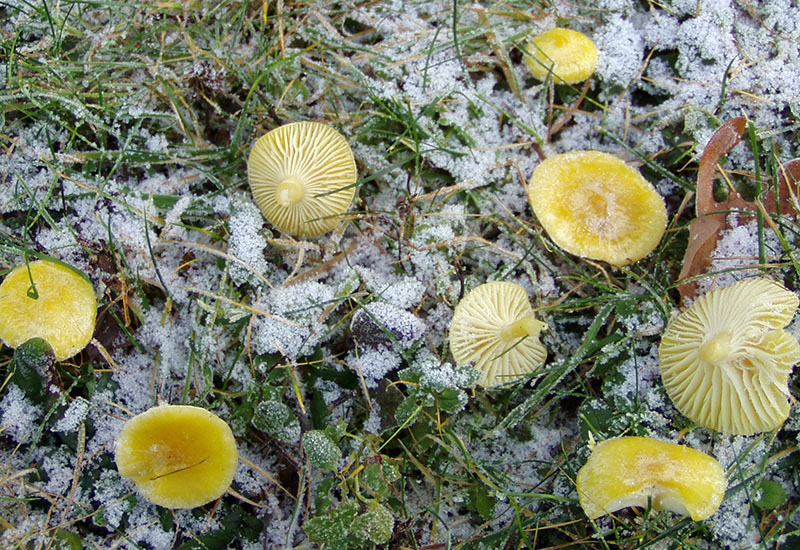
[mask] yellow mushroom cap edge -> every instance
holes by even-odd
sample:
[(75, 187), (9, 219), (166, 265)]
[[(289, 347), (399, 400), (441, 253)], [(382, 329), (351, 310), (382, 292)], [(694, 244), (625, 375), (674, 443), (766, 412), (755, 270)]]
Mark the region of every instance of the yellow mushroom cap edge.
[(255, 200), (269, 222), (281, 231), (300, 237), (315, 237), (331, 231), (338, 225), (354, 198), (357, 175), (355, 160), (346, 139), (333, 128), (323, 123), (305, 121), (287, 124), (274, 129), (257, 140), (250, 153), (248, 163), (248, 179)]

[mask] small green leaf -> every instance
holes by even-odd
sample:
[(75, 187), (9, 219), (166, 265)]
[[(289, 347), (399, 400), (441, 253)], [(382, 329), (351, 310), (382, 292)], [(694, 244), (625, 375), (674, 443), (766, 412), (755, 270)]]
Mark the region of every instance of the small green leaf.
[(259, 402), (256, 406), (252, 420), (252, 424), (258, 429), (268, 434), (275, 439), (290, 443), (294, 443), (298, 441), (300, 437), (300, 427), (299, 422), (289, 407), (279, 401), (273, 400)]
[(461, 410), (466, 405), (468, 398), (465, 392), (454, 388), (447, 388), (437, 394), (436, 399), (439, 406), (442, 411), (449, 414), (453, 414)]
[(357, 517), (353, 523), (352, 531), (354, 536), (362, 540), (368, 541), (375, 544), (383, 544), (389, 541), (392, 535), (394, 528), (394, 517), (388, 509), (376, 501), (370, 501), (367, 505), (367, 511)]
[(304, 434), (302, 440), (302, 445), (311, 464), (321, 469), (327, 469), (336, 470), (338, 461), (342, 457), (342, 452), (332, 439), (323, 430), (312, 430)]
[(771, 480), (761, 480), (756, 487), (760, 494), (753, 504), (762, 510), (772, 510), (778, 508), (786, 501), (787, 497), (786, 492), (780, 484)]
[(12, 375), (11, 382), (15, 384), (35, 403), (40, 403), (44, 398), (48, 375), (55, 363), (55, 357), (52, 349), (48, 343), (41, 338), (33, 338), (18, 346), (15, 350), (11, 366)]
[(326, 513), (329, 509), (331, 504), (330, 491), (334, 482), (334, 477), (326, 477), (318, 484), (314, 499), (315, 513), (319, 515)]

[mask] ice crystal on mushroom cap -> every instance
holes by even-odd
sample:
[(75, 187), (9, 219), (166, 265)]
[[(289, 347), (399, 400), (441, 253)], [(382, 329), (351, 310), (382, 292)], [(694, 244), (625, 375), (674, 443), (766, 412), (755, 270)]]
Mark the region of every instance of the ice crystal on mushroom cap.
[(538, 337), (540, 332), (546, 325), (536, 319), (524, 288), (514, 283), (500, 281), (480, 285), (463, 298), (456, 307), (449, 331), (449, 341), (453, 357), (459, 365), (474, 361), (476, 367), (482, 374), (478, 382), (481, 386), (488, 387), (516, 380), (536, 370), (544, 363), (546, 352)]
[(352, 152), (344, 137), (330, 126), (315, 122), (297, 122), (278, 127), (257, 140), (250, 154), (248, 164), (248, 177), (254, 198), (268, 220), (281, 231), (301, 237), (313, 237), (329, 232), (339, 224), (341, 216), (349, 207), (355, 194), (356, 166)]
[(793, 318), (799, 302), (797, 295), (769, 279), (756, 278), (743, 281), (722, 289), (712, 291), (698, 298), (693, 305), (670, 323), (663, 336), (659, 348), (661, 375), (668, 394), (680, 412), (699, 425), (727, 433), (749, 435), (778, 428), (788, 416), (790, 410), (788, 381), (793, 365), (800, 361), (800, 345), (792, 335), (783, 330)]
[(552, 240), (564, 250), (582, 257), (605, 261), (614, 266), (623, 266), (639, 260), (656, 248), (663, 234), (668, 219), (663, 199), (637, 171), (612, 155), (597, 151), (579, 151), (553, 156), (543, 161), (535, 170), (529, 184), (529, 202), (536, 216)]

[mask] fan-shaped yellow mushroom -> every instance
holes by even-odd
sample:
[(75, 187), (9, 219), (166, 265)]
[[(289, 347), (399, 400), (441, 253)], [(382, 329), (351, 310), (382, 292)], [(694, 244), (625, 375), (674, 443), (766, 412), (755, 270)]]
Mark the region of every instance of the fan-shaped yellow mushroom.
[(212, 413), (199, 407), (178, 405), (164, 405), (152, 408), (130, 419), (124, 426), (116, 442), (115, 458), (120, 475), (131, 479), (146, 498), (155, 504), (170, 508), (191, 508), (203, 505), (222, 496), (231, 484), (238, 464), (238, 454), (235, 439), (227, 423)]
[(345, 138), (329, 125), (315, 122), (296, 122), (281, 126), (269, 132), (256, 141), (249, 156), (248, 167), (248, 180), (255, 200), (269, 222), (281, 231), (300, 237), (313, 237), (321, 235), (335, 228), (353, 200), (357, 175), (355, 161), (351, 150)]
[(611, 154), (595, 151), (580, 151), (556, 155), (543, 161), (535, 170), (529, 184), (529, 202), (537, 218), (552, 240), (564, 250), (582, 257), (605, 261), (614, 266), (622, 266), (635, 262), (650, 253), (659, 243), (666, 226), (667, 216), (664, 201), (654, 188), (636, 170)]
[(556, 83), (563, 83), (574, 84), (587, 79), (592, 75), (596, 67), (598, 51), (592, 40), (584, 34), (570, 29), (562, 28), (554, 28), (533, 37), (525, 45), (526, 55), (524, 60), (529, 70), (537, 79), (544, 81), (551, 73)]
[(52, 347), (56, 359), (62, 361), (79, 353), (90, 341), (94, 332), (97, 309), (97, 304), (94, 289), (89, 280), (74, 269), (63, 264), (48, 260), (40, 260), (16, 266), (5, 278), (0, 286), (0, 339), (12, 349), (35, 337), (42, 338)]
[(778, 428), (788, 416), (790, 410), (788, 380), (794, 365), (800, 361), (800, 345), (792, 335), (782, 329), (792, 320), (799, 303), (797, 295), (769, 279), (755, 278), (742, 281), (725, 288), (711, 291), (697, 299), (692, 306), (671, 322), (665, 331), (659, 346), (661, 376), (668, 395), (680, 412), (699, 425), (726, 433), (748, 435)]
[(482, 372), (478, 382), (481, 386), (488, 387), (516, 380), (538, 369), (545, 362), (546, 350), (539, 340), (539, 334), (547, 325), (536, 319), (526, 291), (519, 285), (508, 282), (493, 282), (478, 286), (457, 304), (449, 329), (449, 343), (453, 357), (458, 364), (465, 364), (474, 361), (474, 367)]
[(697, 522), (706, 519), (717, 510), (723, 498), (727, 483), (723, 468), (713, 457), (685, 446), (644, 437), (620, 437), (606, 440), (595, 445), (587, 462), (579, 471), (576, 481), (580, 504), (589, 518), (593, 519), (629, 506), (646, 507), (649, 499), (654, 510), (667, 510), (690, 517)]

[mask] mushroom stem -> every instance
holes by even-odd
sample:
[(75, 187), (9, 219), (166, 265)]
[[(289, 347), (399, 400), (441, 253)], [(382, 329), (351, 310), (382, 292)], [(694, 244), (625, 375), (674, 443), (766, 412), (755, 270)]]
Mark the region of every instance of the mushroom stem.
[(701, 360), (713, 363), (726, 357), (729, 355), (731, 346), (731, 334), (728, 332), (722, 332), (715, 335), (710, 339), (703, 343), (698, 350), (698, 355)]
[(277, 202), (283, 207), (289, 207), (301, 201), (305, 196), (305, 186), (301, 179), (295, 176), (288, 176), (279, 183), (276, 189), (275, 194)]
[(524, 337), (536, 337), (546, 326), (546, 324), (536, 319), (533, 315), (529, 315), (506, 326), (503, 332), (504, 336), (516, 339)]

